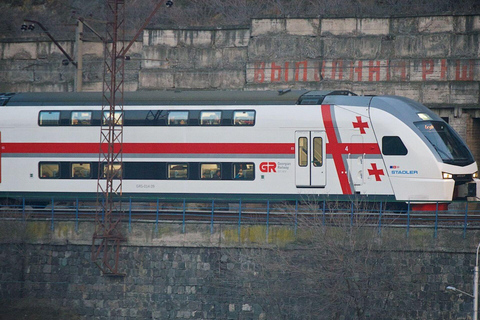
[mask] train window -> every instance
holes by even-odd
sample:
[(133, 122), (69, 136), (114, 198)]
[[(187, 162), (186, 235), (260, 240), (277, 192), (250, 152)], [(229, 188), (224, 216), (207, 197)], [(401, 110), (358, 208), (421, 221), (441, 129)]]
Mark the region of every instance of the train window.
[(159, 110), (124, 110), (125, 116), (124, 126), (161, 126), (165, 125), (166, 112)]
[(221, 124), (221, 120), (222, 112), (220, 111), (201, 111), (200, 116), (200, 125), (219, 125)]
[[(114, 121), (113, 125), (115, 126), (119, 125), (123, 125), (123, 121), (124, 115), (123, 117), (123, 112), (119, 111), (115, 111), (114, 116)], [(110, 111), (104, 111), (102, 121), (102, 125), (110, 125), (111, 122)]]
[(233, 116), (233, 123), (234, 125), (245, 126), (252, 126), (254, 125), (255, 115), (255, 111), (234, 111)]
[(60, 164), (58, 163), (40, 163), (39, 166), (39, 175), (41, 179), (53, 179), (60, 178)]
[(105, 178), (109, 175), (112, 176), (113, 179), (118, 179), (122, 177), (123, 171), (122, 173), (122, 168), (120, 164), (113, 164), (109, 166), (108, 164), (104, 164), (103, 167), (103, 172), (102, 177)]
[(323, 164), (323, 157), (322, 159), (323, 153), (323, 148), (322, 150), (323, 144), (323, 139), (319, 137), (317, 137), (313, 139), (313, 166), (317, 167), (321, 167)]
[(189, 112), (187, 111), (170, 111), (168, 115), (168, 119), (167, 121), (168, 125), (187, 125), (188, 123)]
[(306, 137), (300, 137), (298, 143), (298, 165), (301, 167), (306, 167), (308, 164), (308, 141)]
[(83, 179), (87, 179), (91, 177), (91, 164), (89, 163), (72, 163), (71, 166), (71, 178)]
[(234, 179), (237, 180), (254, 180), (254, 164), (252, 163), (234, 163), (233, 167), (234, 173)]
[(398, 136), (384, 136), (382, 139), (382, 153), (385, 155), (393, 155), (402, 156), (407, 155), (408, 151), (403, 142)]
[(72, 113), (71, 111), (71, 115), (70, 124), (76, 126), (76, 125), (80, 126), (91, 125), (92, 116), (92, 112), (90, 111), (73, 111)]
[(204, 163), (206, 164), (201, 164), (200, 168), (201, 174), (201, 179), (218, 180), (222, 179), (221, 168), (220, 164), (216, 163)]
[(179, 163), (175, 164), (169, 164), (168, 167), (168, 179), (187, 179), (188, 177), (188, 164), (184, 163)]
[(58, 111), (40, 111), (39, 116), (39, 125), (42, 126), (58, 126), (60, 123), (60, 112)]

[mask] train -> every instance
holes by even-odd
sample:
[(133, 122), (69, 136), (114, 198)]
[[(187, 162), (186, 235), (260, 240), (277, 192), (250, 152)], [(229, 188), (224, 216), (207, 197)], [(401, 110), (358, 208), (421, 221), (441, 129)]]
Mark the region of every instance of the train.
[(318, 199), (381, 199), (411, 204), (420, 208), (434, 204), (445, 206), (457, 199), (479, 200), (480, 192), (477, 163), (463, 140), (444, 120), (419, 102), (400, 96), (360, 96), (346, 90), (287, 90), (274, 91), (149, 91), (125, 92), (122, 98), (123, 111), (116, 111), (114, 127), (123, 126), (121, 160), (107, 168), (99, 158), (101, 129), (111, 117), (110, 111), (105, 111), (102, 92), (62, 93), (6, 93), (0, 95), (0, 199), (71, 197), (96, 198), (98, 182), (105, 178), (107, 170), (114, 170), (121, 179), (123, 196), (148, 198), (273, 199), (287, 200)]

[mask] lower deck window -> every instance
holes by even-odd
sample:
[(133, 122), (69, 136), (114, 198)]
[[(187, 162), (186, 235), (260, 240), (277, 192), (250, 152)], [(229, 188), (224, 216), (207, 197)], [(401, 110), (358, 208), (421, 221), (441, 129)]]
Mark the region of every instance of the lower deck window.
[(104, 164), (103, 169), (103, 178), (107, 178), (107, 175), (109, 175), (114, 179), (120, 179), (122, 176), (122, 168), (120, 164), (111, 164), (113, 165)]
[(187, 179), (188, 177), (188, 164), (183, 163), (185, 164), (169, 164), (168, 167), (168, 179)]
[(235, 163), (233, 167), (234, 171), (234, 179), (237, 180), (254, 180), (254, 164), (252, 163)]
[(100, 166), (100, 172), (98, 172), (99, 162), (39, 162), (39, 177), (42, 179), (70, 179), (74, 180), (85, 179), (105, 179), (109, 174), (113, 179), (134, 180), (222, 180), (227, 181), (238, 180), (251, 181), (255, 180), (255, 164), (248, 162), (227, 162), (211, 163), (189, 162), (180, 163), (156, 162), (123, 162), (123, 165), (116, 163), (108, 165), (104, 164)]
[(60, 177), (60, 164), (58, 163), (40, 163), (39, 168), (39, 174), (40, 178), (45, 179), (55, 179)]
[(201, 164), (201, 179), (212, 179), (217, 180), (222, 179), (222, 176), (220, 164)]
[(71, 177), (74, 178), (82, 179), (86, 179), (91, 177), (91, 167), (90, 163), (72, 163), (71, 168)]

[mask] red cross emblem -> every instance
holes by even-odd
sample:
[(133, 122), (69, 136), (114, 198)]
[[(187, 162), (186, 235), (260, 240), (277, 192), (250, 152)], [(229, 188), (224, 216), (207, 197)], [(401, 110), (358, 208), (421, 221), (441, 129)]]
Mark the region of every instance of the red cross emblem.
[(370, 175), (374, 175), (376, 181), (381, 181), (381, 175), (384, 175), (384, 173), (383, 169), (378, 169), (376, 164), (374, 163), (371, 164), (372, 168), (373, 169), (368, 169), (369, 176)]
[(366, 122), (362, 122), (361, 120), (361, 116), (356, 116), (357, 122), (352, 122), (354, 128), (359, 128), (361, 134), (366, 134), (365, 128), (369, 128), (368, 123)]
[[(380, 154), (380, 149), (377, 143), (342, 143), (337, 135), (332, 116), (333, 108), (331, 105), (322, 105), (321, 107), (324, 124), (328, 141), (326, 145), (326, 151), (327, 155), (332, 155), (343, 194), (353, 194), (352, 186), (348, 177), (346, 167), (346, 158), (342, 155), (347, 155)], [(364, 131), (361, 119), (361, 117), (357, 117), (359, 128)], [(368, 126), (366, 122), (364, 124)], [(383, 169), (381, 174), (383, 175)]]

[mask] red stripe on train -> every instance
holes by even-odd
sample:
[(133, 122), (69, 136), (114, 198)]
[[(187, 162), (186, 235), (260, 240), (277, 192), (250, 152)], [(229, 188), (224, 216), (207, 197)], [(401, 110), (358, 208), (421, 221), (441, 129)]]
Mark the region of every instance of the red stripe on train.
[[(294, 144), (290, 143), (123, 143), (123, 152), (127, 154), (294, 154)], [(59, 154), (92, 154), (99, 153), (99, 144), (91, 143), (3, 143), (3, 153), (8, 154), (40, 154), (44, 153)], [(103, 150), (107, 150), (106, 144)]]

